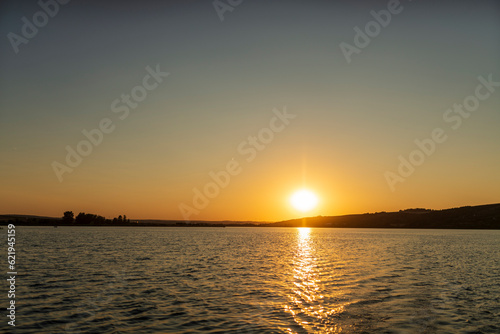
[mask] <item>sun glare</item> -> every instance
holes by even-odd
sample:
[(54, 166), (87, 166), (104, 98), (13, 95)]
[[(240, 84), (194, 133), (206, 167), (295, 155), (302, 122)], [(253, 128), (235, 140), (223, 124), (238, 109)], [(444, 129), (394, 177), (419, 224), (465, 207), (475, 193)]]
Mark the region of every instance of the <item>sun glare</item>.
[(318, 202), (317, 196), (312, 192), (303, 188), (302, 190), (297, 191), (291, 196), (290, 201), (291, 205), (297, 210), (302, 212), (306, 212), (311, 210), (315, 208)]

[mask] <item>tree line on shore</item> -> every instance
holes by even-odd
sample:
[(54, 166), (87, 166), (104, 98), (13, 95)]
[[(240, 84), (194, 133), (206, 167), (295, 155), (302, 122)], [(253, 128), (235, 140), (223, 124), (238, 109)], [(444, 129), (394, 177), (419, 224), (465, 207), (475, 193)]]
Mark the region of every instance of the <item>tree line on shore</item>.
[(397, 212), (385, 212), (358, 214), (339, 216), (326, 216), (308, 217), (273, 223), (218, 221), (204, 221), (188, 222), (177, 220), (149, 220), (131, 221), (124, 215), (109, 219), (95, 214), (80, 212), (75, 218), (72, 211), (66, 211), (61, 218), (57, 218), (23, 215), (0, 215), (0, 225), (17, 224), (29, 226), (48, 226), (52, 225), (73, 226), (175, 226), (198, 227), (249, 226), (274, 227), (297, 227), (372, 228), (420, 228), (463, 229), (500, 229), (500, 204), (494, 204), (462, 207), (438, 210), (419, 208), (408, 209)]
[(129, 218), (127, 219), (126, 215), (120, 215), (116, 217), (111, 220), (99, 215), (88, 213), (81, 212), (75, 217), (73, 211), (65, 211), (62, 218), (62, 223), (65, 225), (106, 225), (110, 224), (117, 225), (127, 225), (131, 223)]
[(120, 215), (112, 219), (107, 219), (104, 217), (96, 214), (81, 212), (75, 217), (74, 213), (71, 211), (66, 211), (61, 218), (55, 218), (34, 216), (12, 215), (3, 215), (0, 219), (2, 223), (1, 225), (8, 224), (18, 224), (32, 226), (46, 226), (51, 225), (58, 226), (56, 225), (69, 226), (73, 225), (75, 226), (96, 225), (111, 226), (115, 225), (116, 226), (137, 225), (137, 221), (130, 221), (126, 215)]

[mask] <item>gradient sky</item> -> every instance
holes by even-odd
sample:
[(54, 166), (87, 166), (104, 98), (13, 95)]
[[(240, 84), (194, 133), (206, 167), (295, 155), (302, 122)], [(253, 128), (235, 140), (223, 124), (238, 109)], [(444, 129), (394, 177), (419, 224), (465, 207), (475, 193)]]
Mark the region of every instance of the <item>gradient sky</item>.
[[(283, 220), (305, 215), (288, 206), (288, 197), (298, 188), (306, 187), (319, 194), (320, 206), (306, 215), (332, 215), (396, 210), (415, 207), (442, 208), (500, 202), (500, 86), (455, 130), (442, 118), (446, 110), (475, 92), (479, 75), (500, 82), (500, 5), (494, 1), (439, 1), (401, 1), (402, 9), (348, 65), (338, 44), (344, 42), (353, 44), (355, 26), (362, 28), (373, 18), (369, 12), (387, 9), (387, 1), (244, 1), (220, 19), (210, 1), (70, 1), (15, 53), (8, 37), (9, 32), (21, 35), (23, 15), (31, 21), (40, 8), (36, 1), (11, 0), (0, 4), (0, 164), (0, 213), (11, 213), (61, 216), (63, 211), (96, 213), (110, 218), (125, 213), (129, 218), (182, 219), (179, 204), (192, 205), (194, 187), (200, 189), (211, 180), (208, 172), (221, 170), (233, 159), (241, 164), (242, 171), (191, 220)], [(383, 173), (397, 171), (400, 155), (407, 157), (416, 147), (414, 140), (428, 138), (434, 128), (442, 128), (449, 138), (392, 192)], [(74, 147), (85, 138), (81, 131), (95, 129), (103, 118), (111, 119), (115, 127), (81, 164), (59, 182), (51, 164), (55, 161), (64, 163), (67, 145)], [(109, 107), (113, 101), (143, 82), (147, 66), (156, 67), (170, 74), (122, 121)], [(239, 144), (269, 125), (274, 109), (284, 109), (296, 117), (249, 163), (238, 151)]]

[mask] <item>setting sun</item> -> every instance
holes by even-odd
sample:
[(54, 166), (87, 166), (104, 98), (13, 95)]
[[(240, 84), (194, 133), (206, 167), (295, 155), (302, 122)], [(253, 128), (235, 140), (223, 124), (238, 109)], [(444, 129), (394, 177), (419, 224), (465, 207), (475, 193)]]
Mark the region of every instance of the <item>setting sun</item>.
[(315, 208), (318, 202), (317, 196), (312, 192), (305, 189), (296, 191), (291, 197), (290, 200), (291, 205), (297, 210), (304, 212), (310, 211)]

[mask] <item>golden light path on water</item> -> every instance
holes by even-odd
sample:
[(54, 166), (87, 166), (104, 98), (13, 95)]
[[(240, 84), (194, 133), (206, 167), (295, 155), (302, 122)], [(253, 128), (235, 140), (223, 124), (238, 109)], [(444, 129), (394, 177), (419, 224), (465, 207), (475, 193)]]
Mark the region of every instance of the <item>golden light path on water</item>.
[(335, 316), (343, 312), (348, 303), (339, 304), (325, 301), (325, 297), (322, 293), (328, 293), (326, 290), (326, 282), (322, 282), (321, 269), (318, 265), (313, 242), (311, 235), (311, 228), (297, 228), (297, 248), (294, 260), (293, 280), (294, 286), (291, 293), (287, 296), (288, 304), (284, 306), (286, 312), (290, 313), (293, 317), (295, 322), (304, 329), (307, 333), (338, 333), (342, 332), (342, 328), (335, 322)]

